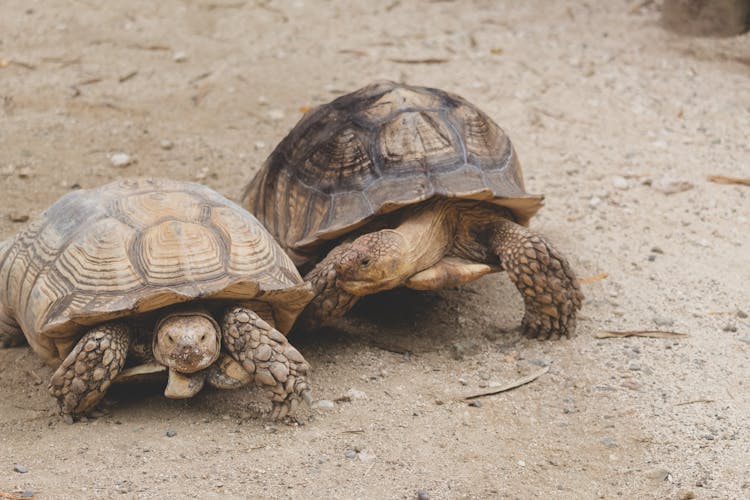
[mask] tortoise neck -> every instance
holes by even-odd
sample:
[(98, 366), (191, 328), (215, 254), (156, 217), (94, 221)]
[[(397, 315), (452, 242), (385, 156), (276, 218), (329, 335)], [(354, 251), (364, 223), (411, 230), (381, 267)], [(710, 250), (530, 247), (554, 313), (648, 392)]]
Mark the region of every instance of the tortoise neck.
[(443, 258), (451, 246), (456, 225), (457, 213), (453, 208), (449, 200), (441, 200), (428, 203), (413, 212), (408, 212), (403, 220), (393, 231), (397, 233), (403, 238), (406, 250), (404, 266), (402, 270), (406, 278), (434, 265)]

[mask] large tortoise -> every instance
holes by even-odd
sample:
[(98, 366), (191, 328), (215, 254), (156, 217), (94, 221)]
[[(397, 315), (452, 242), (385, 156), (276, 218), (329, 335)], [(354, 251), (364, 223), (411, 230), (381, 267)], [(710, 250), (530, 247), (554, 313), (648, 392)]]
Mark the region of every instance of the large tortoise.
[(242, 202), (272, 233), (312, 283), (316, 295), (304, 314), (306, 323), (320, 323), (343, 314), (362, 296), (402, 285), (416, 289), (434, 289), (466, 283), (492, 271), (505, 270), (523, 296), (525, 307), (522, 329), (528, 337), (546, 338), (572, 334), (582, 299), (581, 289), (566, 259), (542, 237), (527, 228), (529, 220), (543, 204), (543, 196), (526, 193), (519, 161), (507, 135), (483, 112), (459, 96), (436, 89), (386, 82), (377, 82), (310, 111), (278, 145), (245, 190)]
[(109, 184), (96, 189), (75, 191), (65, 195), (15, 237), (0, 244), (0, 345), (18, 345), (24, 338), (45, 361), (58, 367), (48, 389), (58, 400), (62, 414), (69, 419), (86, 412), (98, 402), (116, 378), (132, 378), (153, 371), (154, 363), (169, 372), (165, 396), (177, 398), (193, 396), (206, 381), (220, 388), (234, 388), (253, 381), (269, 391), (277, 418), (295, 407), (300, 397), (309, 398), (306, 361), (281, 332), (287, 332), (313, 295), (289, 258), (251, 214), (207, 187), (192, 183), (139, 177)]

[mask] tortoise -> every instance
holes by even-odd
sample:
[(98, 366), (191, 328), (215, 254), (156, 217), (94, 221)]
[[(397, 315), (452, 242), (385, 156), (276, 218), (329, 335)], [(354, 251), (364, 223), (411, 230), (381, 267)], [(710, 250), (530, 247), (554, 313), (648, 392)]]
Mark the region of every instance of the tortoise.
[(58, 401), (61, 413), (69, 421), (92, 409), (115, 380), (130, 380), (158, 370), (168, 370), (165, 396), (173, 398), (192, 397), (207, 383), (227, 389), (253, 383), (266, 389), (272, 400), (274, 417), (282, 417), (295, 408), (301, 397), (309, 402), (308, 365), (284, 335), (312, 297), (309, 284), (304, 282), (290, 259), (251, 214), (206, 186), (164, 179), (134, 178), (107, 184), (95, 189), (74, 191), (64, 196), (18, 234), (0, 245), (0, 345), (17, 345), (25, 339), (44, 360), (56, 367), (48, 389)]
[(523, 297), (525, 308), (521, 331), (528, 337), (545, 338), (571, 336), (583, 297), (571, 265), (545, 238), (528, 228), (529, 220), (543, 204), (544, 196), (526, 193), (519, 160), (506, 133), (482, 111), (459, 96), (437, 89), (380, 81), (310, 110), (279, 144), (244, 190), (242, 202), (268, 229), (304, 273), (316, 294), (299, 321), (311, 325), (319, 325), (346, 313), (361, 296), (401, 286), (422, 290), (458, 286), (495, 271), (505, 270)]

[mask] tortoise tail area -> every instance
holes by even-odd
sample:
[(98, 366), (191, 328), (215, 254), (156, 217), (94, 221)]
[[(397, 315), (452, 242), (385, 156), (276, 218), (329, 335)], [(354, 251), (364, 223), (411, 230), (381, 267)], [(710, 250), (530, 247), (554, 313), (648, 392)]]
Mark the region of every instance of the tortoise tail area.
[(19, 326), (13, 317), (5, 304), (6, 291), (4, 275), (5, 258), (13, 240), (11, 238), (0, 243), (0, 347), (11, 347), (25, 344), (25, 338)]

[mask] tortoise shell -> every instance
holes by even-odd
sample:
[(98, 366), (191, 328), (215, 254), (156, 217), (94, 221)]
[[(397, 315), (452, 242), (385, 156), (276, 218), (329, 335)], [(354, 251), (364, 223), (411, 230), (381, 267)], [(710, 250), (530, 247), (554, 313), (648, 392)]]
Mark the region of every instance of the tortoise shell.
[(519, 162), (509, 139), (502, 129), (480, 110), (460, 97), (437, 89), (404, 85), (386, 81), (372, 84), (308, 112), (275, 149), (245, 190), (242, 202), (266, 227), (299, 265), (315, 260), (326, 243), (352, 231), (380, 215), (439, 196), (486, 201), (509, 209), (517, 222), (525, 226), (543, 203), (543, 196), (526, 194)]
[(118, 318), (149, 312), (177, 303), (198, 299), (242, 301), (253, 300), (270, 304), (277, 329), (287, 332), (312, 295), (291, 261), (264, 228), (251, 214), (207, 187), (192, 183), (158, 179), (138, 178), (111, 183), (96, 189), (74, 191), (64, 196), (8, 243), (4, 255), (0, 252), (0, 307), (18, 323), (32, 347), (51, 364), (64, 360), (86, 327)]

